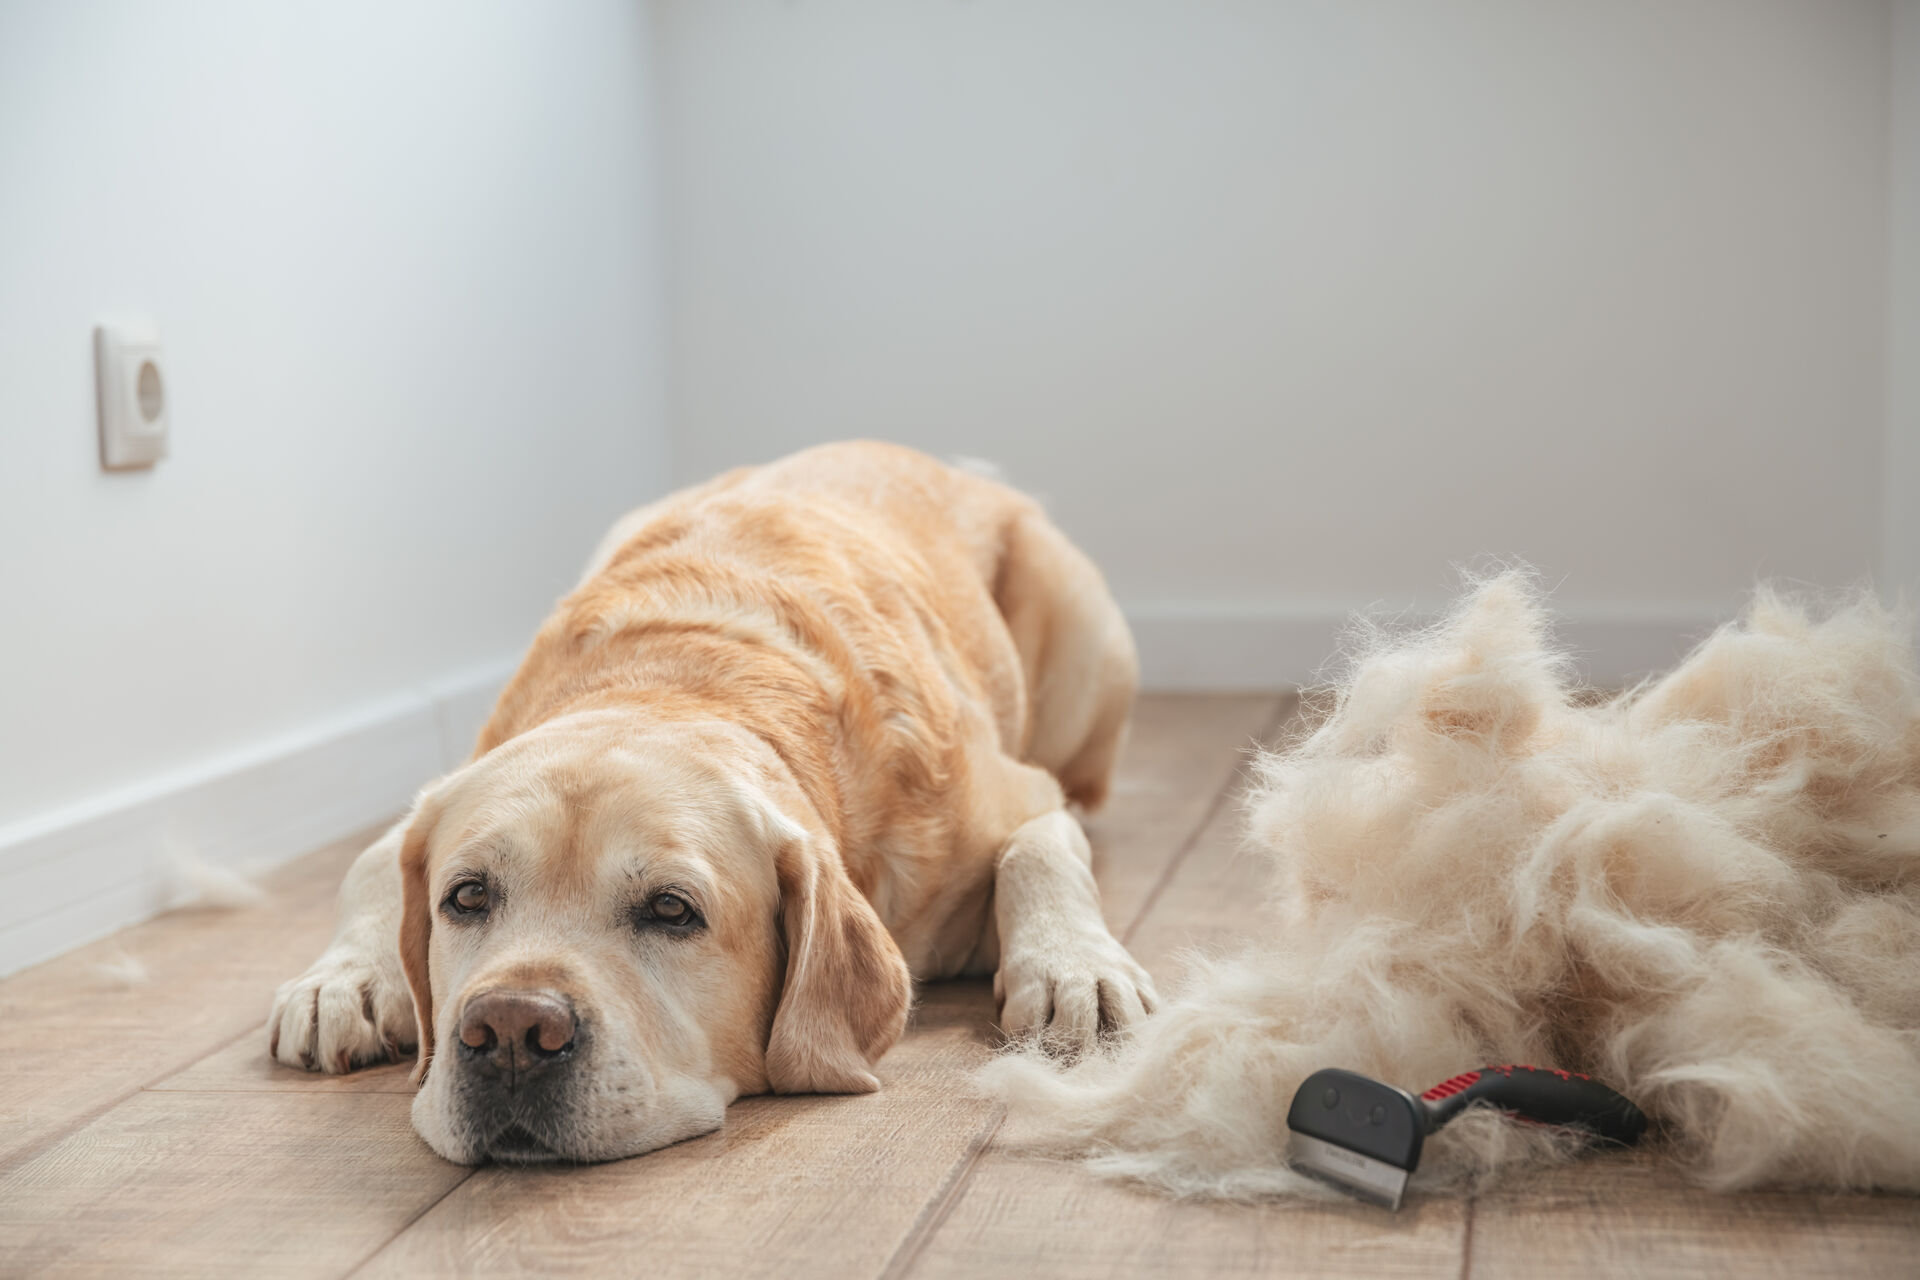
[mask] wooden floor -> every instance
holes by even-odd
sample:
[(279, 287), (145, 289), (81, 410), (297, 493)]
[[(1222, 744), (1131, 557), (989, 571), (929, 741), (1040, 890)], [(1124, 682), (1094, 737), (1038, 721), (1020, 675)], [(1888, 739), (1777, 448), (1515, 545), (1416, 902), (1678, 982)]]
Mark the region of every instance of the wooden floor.
[[(313, 854), (274, 877), (268, 905), (228, 913), (175, 913), (0, 983), (0, 1275), (405, 1276), (451, 1273), (872, 1277), (1218, 1275), (1529, 1277), (1722, 1273), (1747, 1276), (1920, 1275), (1920, 1201), (1901, 1197), (1768, 1194), (1720, 1197), (1689, 1188), (1642, 1155), (1602, 1157), (1475, 1200), (1413, 1198), (1398, 1215), (1358, 1206), (1177, 1204), (996, 1146), (997, 1109), (968, 1089), (968, 1072), (992, 1052), (991, 996), (983, 983), (927, 989), (906, 1039), (882, 1062), (883, 1092), (858, 1098), (757, 1098), (736, 1105), (722, 1133), (618, 1164), (530, 1171), (444, 1164), (411, 1133), (403, 1068), (323, 1078), (270, 1066), (261, 1029), (272, 988), (312, 960), (329, 932), (335, 886), (365, 837)], [(1235, 796), (1248, 743), (1273, 732), (1292, 707), (1287, 698), (1147, 698), (1111, 805), (1091, 823), (1108, 918), (1167, 991), (1180, 947), (1228, 941), (1254, 924), (1259, 867), (1235, 853)], [(145, 967), (146, 981), (130, 980), (128, 958)]]

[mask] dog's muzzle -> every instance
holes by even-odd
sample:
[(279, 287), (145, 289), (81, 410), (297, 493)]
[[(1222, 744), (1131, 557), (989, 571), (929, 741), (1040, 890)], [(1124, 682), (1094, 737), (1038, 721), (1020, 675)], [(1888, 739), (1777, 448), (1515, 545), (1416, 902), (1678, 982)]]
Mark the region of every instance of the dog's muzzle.
[(523, 1162), (565, 1158), (564, 1132), (585, 1032), (570, 1000), (548, 990), (496, 988), (473, 996), (463, 1009), (458, 1026), (456, 1095), (463, 1114), (479, 1145), (496, 1160)]

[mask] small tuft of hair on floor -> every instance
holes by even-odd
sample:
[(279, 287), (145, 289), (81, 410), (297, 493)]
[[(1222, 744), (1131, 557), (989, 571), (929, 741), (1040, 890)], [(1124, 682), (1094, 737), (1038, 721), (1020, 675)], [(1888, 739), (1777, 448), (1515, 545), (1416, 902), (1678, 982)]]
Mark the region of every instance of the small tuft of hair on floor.
[(151, 971), (145, 962), (138, 957), (124, 951), (117, 951), (111, 956), (95, 965), (94, 970), (111, 985), (128, 989), (150, 985), (152, 981)]
[(237, 909), (257, 905), (266, 900), (266, 890), (236, 869), (210, 862), (185, 845), (171, 840), (167, 844), (167, 867), (177, 905), (224, 909)]

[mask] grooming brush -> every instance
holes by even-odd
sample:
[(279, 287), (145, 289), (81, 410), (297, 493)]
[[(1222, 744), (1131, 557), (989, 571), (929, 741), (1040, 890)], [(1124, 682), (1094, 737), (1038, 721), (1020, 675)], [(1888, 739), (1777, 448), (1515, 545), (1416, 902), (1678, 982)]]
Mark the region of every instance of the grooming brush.
[(1504, 1064), (1467, 1072), (1436, 1085), (1419, 1096), (1339, 1068), (1311, 1074), (1295, 1093), (1287, 1117), (1293, 1166), (1385, 1207), (1397, 1211), (1409, 1177), (1417, 1167), (1425, 1137), (1441, 1128), (1473, 1103), (1485, 1102), (1528, 1122), (1583, 1129), (1608, 1142), (1631, 1146), (1643, 1135), (1648, 1121), (1639, 1108), (1620, 1094), (1583, 1074)]

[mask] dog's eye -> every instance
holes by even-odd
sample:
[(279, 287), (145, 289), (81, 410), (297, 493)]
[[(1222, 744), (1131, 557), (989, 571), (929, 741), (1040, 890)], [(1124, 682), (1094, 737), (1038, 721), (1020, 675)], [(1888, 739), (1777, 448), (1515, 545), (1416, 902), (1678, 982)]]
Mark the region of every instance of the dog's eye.
[(653, 895), (642, 908), (636, 912), (637, 923), (658, 925), (681, 929), (688, 929), (701, 923), (698, 913), (687, 899), (677, 892), (665, 891)]
[(489, 897), (487, 886), (480, 880), (466, 880), (455, 886), (448, 898), (448, 904), (457, 912), (464, 914), (471, 914), (483, 911), (488, 907)]

